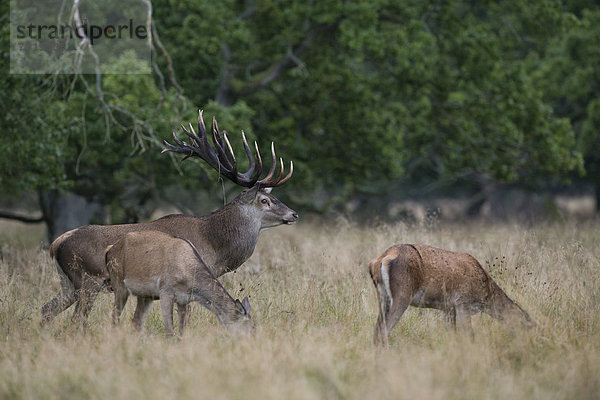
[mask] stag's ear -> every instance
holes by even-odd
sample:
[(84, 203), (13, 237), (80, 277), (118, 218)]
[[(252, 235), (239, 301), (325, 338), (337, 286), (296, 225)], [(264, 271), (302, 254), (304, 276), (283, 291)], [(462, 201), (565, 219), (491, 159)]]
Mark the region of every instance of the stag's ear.
[(242, 191), (238, 197), (239, 201), (240, 201), (245, 204), (251, 204), (256, 198), (259, 189), (256, 186), (249, 189), (244, 189), (246, 190)]
[(272, 190), (272, 187), (265, 187), (261, 189), (262, 192), (268, 194), (270, 194)]
[(249, 315), (251, 311), (251, 306), (249, 302), (248, 297), (244, 297), (244, 298), (241, 303), (247, 315)]

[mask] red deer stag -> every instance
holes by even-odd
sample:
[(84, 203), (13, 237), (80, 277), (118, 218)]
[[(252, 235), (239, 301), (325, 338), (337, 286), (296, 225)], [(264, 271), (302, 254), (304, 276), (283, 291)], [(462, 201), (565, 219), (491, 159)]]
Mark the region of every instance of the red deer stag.
[(401, 317), (409, 305), (417, 307), (440, 309), (445, 313), (445, 320), (451, 328), (456, 329), (456, 322), (472, 336), (471, 315), (484, 312), (497, 319), (513, 322), (520, 319), (525, 326), (533, 326), (534, 322), (524, 310), (507, 296), (483, 268), (475, 258), (468, 254), (453, 252), (424, 245), (400, 244), (391, 247), (369, 263), (369, 272), (376, 288), (379, 305), (379, 314), (374, 333), (374, 342), (378, 345), (387, 345), (390, 332)]
[(115, 303), (113, 313), (113, 321), (117, 324), (130, 293), (138, 297), (133, 323), (139, 330), (143, 330), (146, 315), (153, 300), (159, 299), (162, 311), (166, 336), (173, 336), (173, 303), (178, 305), (179, 331), (182, 336), (186, 321), (186, 305), (195, 300), (214, 313), (229, 332), (235, 335), (250, 335), (254, 329), (254, 324), (250, 316), (250, 305), (247, 297), (241, 302), (232, 298), (213, 273), (205, 264), (192, 243), (185, 239), (174, 237), (166, 233), (155, 231), (128, 232), (113, 245), (108, 246), (105, 257), (106, 264), (115, 297)]
[(224, 177), (245, 188), (232, 202), (206, 216), (170, 215), (148, 223), (101, 226), (88, 225), (64, 233), (50, 245), (50, 256), (56, 259), (61, 282), (61, 291), (42, 308), (42, 322), (46, 324), (77, 301), (73, 319), (85, 326), (89, 312), (97, 295), (104, 287), (108, 276), (104, 255), (106, 248), (115, 243), (128, 232), (154, 230), (187, 239), (197, 248), (203, 259), (217, 277), (236, 269), (253, 254), (260, 232), (271, 227), (296, 222), (298, 214), (270, 194), (272, 188), (280, 186), (289, 180), (293, 172), (293, 163), (285, 177), (283, 161), (276, 177), (277, 161), (273, 143), (271, 147), (272, 165), (266, 176), (259, 181), (262, 170), (262, 161), (258, 147), (255, 142), (256, 160), (249, 147), (243, 132), (242, 137), (244, 148), (249, 161), (249, 167), (246, 173), (238, 172), (236, 159), (226, 133), (220, 133), (215, 117), (211, 127), (213, 147), (208, 141), (201, 110), (198, 117), (198, 133), (191, 126), (189, 131), (182, 126), (184, 133), (189, 137), (189, 142), (179, 140), (173, 131), (175, 146), (166, 142), (163, 152), (170, 151), (185, 154), (184, 160), (192, 156), (200, 157)]

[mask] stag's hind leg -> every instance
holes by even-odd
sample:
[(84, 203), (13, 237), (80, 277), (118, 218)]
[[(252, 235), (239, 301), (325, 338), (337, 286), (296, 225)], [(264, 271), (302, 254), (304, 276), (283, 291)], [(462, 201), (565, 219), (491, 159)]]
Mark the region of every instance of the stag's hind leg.
[(68, 277), (63, 271), (59, 264), (57, 262), (56, 266), (60, 279), (61, 289), (54, 298), (43, 306), (41, 311), (42, 317), (41, 323), (44, 325), (51, 321), (59, 314), (71, 306), (77, 299), (73, 282)]
[(105, 280), (85, 274), (83, 275), (81, 287), (77, 292), (78, 301), (72, 318), (73, 321), (79, 324), (85, 329), (87, 326), (87, 321), (89, 313), (99, 292), (103, 289)]

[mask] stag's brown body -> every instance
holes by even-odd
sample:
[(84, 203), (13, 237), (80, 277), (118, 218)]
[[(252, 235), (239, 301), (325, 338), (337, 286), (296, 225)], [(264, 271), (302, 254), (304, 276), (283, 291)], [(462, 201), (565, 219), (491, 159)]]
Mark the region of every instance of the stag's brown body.
[(468, 254), (449, 251), (425, 245), (399, 244), (389, 248), (369, 264), (369, 272), (376, 288), (380, 311), (374, 333), (374, 343), (379, 344), (386, 344), (391, 330), (409, 305), (442, 310), (449, 325), (455, 328), (457, 323), (472, 334), (471, 325), (471, 315), (484, 312), (500, 320), (520, 320), (528, 326), (533, 323), (528, 314), (505, 294), (503, 290), (498, 286), (475, 258)]
[(192, 301), (196, 301), (215, 313), (222, 324), (233, 334), (250, 334), (254, 326), (250, 314), (250, 306), (246, 297), (243, 302), (233, 299), (217, 279), (213, 272), (206, 265), (191, 242), (168, 234), (156, 231), (128, 232), (113, 245), (109, 246), (105, 255), (106, 264), (115, 298), (115, 305), (112, 318), (117, 322), (130, 294), (137, 296), (138, 300), (133, 323), (142, 330), (147, 312), (153, 300), (160, 299), (166, 335), (171, 336), (173, 332), (173, 304), (177, 303), (178, 309), (180, 335), (184, 332), (186, 305)]
[(88, 314), (98, 293), (102, 290), (108, 274), (104, 260), (104, 250), (129, 232), (142, 231), (157, 231), (188, 239), (197, 249), (206, 263), (217, 276), (236, 269), (253, 254), (260, 231), (271, 227), (295, 222), (298, 217), (296, 213), (270, 194), (271, 188), (282, 185), (293, 175), (293, 163), (285, 177), (283, 161), (276, 177), (277, 160), (273, 144), (271, 148), (272, 162), (268, 175), (258, 181), (262, 171), (262, 161), (258, 147), (255, 143), (256, 159), (253, 155), (242, 132), (244, 148), (249, 160), (249, 170), (244, 173), (237, 172), (237, 162), (225, 132), (221, 133), (214, 118), (211, 129), (213, 145), (208, 142), (201, 111), (198, 118), (198, 131), (182, 129), (189, 138), (189, 143), (180, 141), (174, 133), (175, 146), (165, 142), (165, 150), (185, 154), (185, 158), (199, 156), (223, 176), (241, 186), (248, 188), (223, 208), (203, 217), (171, 215), (152, 222), (137, 224), (99, 226), (95, 225), (81, 227), (64, 233), (51, 244), (50, 255), (56, 259), (61, 282), (61, 291), (42, 308), (42, 321), (46, 323), (77, 301), (77, 306), (73, 317), (85, 325)]

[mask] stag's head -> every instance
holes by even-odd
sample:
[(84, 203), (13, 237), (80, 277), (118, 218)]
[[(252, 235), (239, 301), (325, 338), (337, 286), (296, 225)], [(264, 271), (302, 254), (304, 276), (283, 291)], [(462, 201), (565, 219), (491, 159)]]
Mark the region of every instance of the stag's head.
[(173, 131), (174, 146), (164, 141), (164, 152), (168, 151), (185, 154), (184, 160), (192, 156), (200, 157), (222, 176), (241, 186), (247, 188), (233, 201), (241, 205), (247, 215), (260, 221), (260, 230), (283, 224), (291, 224), (299, 218), (297, 214), (271, 194), (272, 188), (280, 186), (289, 180), (293, 173), (293, 165), (291, 161), (289, 171), (286, 175), (283, 160), (279, 157), (279, 168), (273, 142), (271, 146), (271, 166), (266, 176), (259, 180), (263, 170), (262, 158), (257, 143), (254, 143), (255, 156), (247, 142), (244, 132), (242, 130), (242, 141), (249, 163), (248, 171), (242, 173), (238, 171), (236, 158), (225, 131), (221, 132), (214, 116), (211, 127), (212, 145), (208, 141), (206, 128), (204, 123), (202, 109), (198, 116), (197, 132), (189, 124), (189, 130), (182, 125), (182, 130), (189, 137), (189, 142), (181, 141)]
[(246, 214), (253, 218), (257, 219), (261, 221), (260, 230), (265, 230), (269, 228), (283, 224), (293, 224), (298, 218), (297, 213), (271, 194), (271, 187), (263, 188), (255, 185), (254, 187), (243, 191), (234, 201), (238, 202), (244, 210)]

